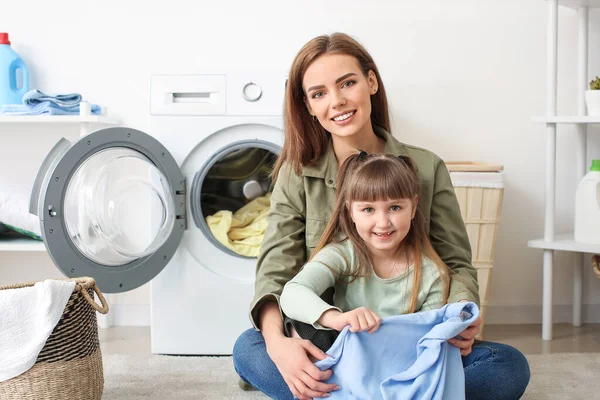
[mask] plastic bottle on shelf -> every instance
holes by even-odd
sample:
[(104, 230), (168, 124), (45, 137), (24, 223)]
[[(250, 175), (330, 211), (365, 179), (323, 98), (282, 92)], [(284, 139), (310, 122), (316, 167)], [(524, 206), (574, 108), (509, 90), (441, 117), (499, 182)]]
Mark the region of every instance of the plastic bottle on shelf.
[[(0, 105), (9, 104), (21, 104), (23, 95), (29, 90), (29, 73), (26, 65), (23, 60), (11, 47), (8, 33), (4, 33), (0, 32)], [(20, 69), (20, 80), (18, 75)]]
[(576, 192), (575, 213), (575, 219), (574, 240), (581, 243), (600, 244), (600, 159), (593, 161), (589, 172), (583, 178), (578, 185)]

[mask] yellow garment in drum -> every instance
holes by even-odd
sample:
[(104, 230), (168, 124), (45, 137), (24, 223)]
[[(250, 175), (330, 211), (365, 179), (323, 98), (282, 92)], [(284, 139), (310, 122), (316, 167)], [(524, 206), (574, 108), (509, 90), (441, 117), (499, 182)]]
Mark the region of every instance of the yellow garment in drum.
[(210, 216), (206, 217), (206, 222), (215, 238), (221, 243), (230, 249), (241, 255), (249, 257), (257, 257), (264, 235), (267, 225), (266, 216), (270, 207), (270, 198), (271, 192), (266, 195), (256, 198), (238, 210), (234, 213), (227, 210), (222, 210)]

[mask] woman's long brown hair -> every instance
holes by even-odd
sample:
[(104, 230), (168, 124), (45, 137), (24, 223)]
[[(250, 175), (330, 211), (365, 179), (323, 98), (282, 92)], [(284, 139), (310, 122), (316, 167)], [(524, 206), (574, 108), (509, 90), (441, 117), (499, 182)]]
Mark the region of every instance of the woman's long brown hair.
[[(326, 244), (351, 240), (357, 255), (357, 268), (342, 274), (350, 278), (350, 282), (356, 278), (370, 276), (373, 269), (369, 251), (365, 243), (358, 233), (351, 217), (352, 202), (362, 201), (369, 202), (402, 199), (415, 199), (419, 192), (419, 178), (415, 165), (409, 157), (378, 154), (368, 155), (363, 152), (349, 156), (340, 167), (338, 178), (339, 185), (335, 207), (331, 219), (325, 229), (313, 253), (312, 259)], [(433, 248), (426, 230), (424, 218), (417, 201), (415, 215), (411, 222), (411, 228), (399, 247), (397, 257), (406, 257), (407, 261), (413, 256), (414, 262), (414, 278), (409, 313), (415, 312), (422, 275), (422, 258), (426, 255), (437, 267), (443, 284), (444, 302), (447, 302), (451, 272)]]
[(342, 33), (336, 33), (329, 35), (324, 35), (314, 38), (304, 45), (293, 61), (286, 86), (284, 108), (284, 126), (285, 135), (283, 149), (273, 168), (272, 177), (276, 179), (282, 166), (286, 163), (290, 163), (291, 169), (300, 175), (302, 166), (310, 165), (320, 159), (326, 152), (330, 134), (320, 125), (319, 121), (314, 121), (307, 109), (304, 100), (306, 96), (302, 84), (305, 73), (314, 60), (324, 54), (342, 54), (352, 56), (356, 58), (365, 77), (368, 76), (369, 71), (373, 71), (378, 83), (378, 90), (371, 98), (372, 109), (371, 116), (372, 123), (390, 132), (390, 124), (386, 92), (378, 69), (373, 59), (363, 46), (350, 36)]

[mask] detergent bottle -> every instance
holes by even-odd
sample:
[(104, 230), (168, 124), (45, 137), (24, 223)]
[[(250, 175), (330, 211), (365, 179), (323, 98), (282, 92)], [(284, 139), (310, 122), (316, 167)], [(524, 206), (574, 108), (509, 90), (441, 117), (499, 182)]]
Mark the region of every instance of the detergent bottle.
[[(21, 104), (23, 95), (29, 90), (29, 72), (24, 62), (18, 54), (11, 48), (8, 33), (0, 33), (0, 105), (9, 104)], [(18, 75), (20, 69), (20, 80)]]
[(581, 243), (600, 244), (600, 159), (592, 161), (591, 169), (583, 178), (578, 185), (576, 192), (575, 213), (575, 217), (574, 240)]

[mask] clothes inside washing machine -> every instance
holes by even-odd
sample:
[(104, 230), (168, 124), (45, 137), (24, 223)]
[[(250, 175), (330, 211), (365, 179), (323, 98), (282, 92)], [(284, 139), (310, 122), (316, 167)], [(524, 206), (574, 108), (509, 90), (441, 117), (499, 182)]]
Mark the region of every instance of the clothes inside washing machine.
[(239, 255), (250, 257), (257, 257), (266, 227), (266, 218), (270, 205), (270, 193), (272, 189), (270, 174), (277, 155), (264, 148), (246, 147), (231, 151), (218, 159), (215, 163), (210, 166), (202, 183), (200, 200), (202, 213), (211, 233), (219, 243)]

